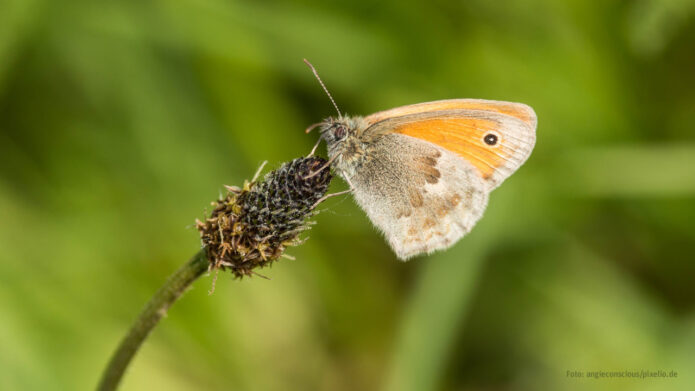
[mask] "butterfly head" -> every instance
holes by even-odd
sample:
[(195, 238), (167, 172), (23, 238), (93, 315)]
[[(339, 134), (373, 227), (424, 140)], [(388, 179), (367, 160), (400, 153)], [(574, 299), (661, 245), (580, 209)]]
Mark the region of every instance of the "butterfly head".
[(352, 126), (350, 118), (341, 116), (337, 118), (329, 117), (321, 123), (320, 130), (321, 138), (326, 141), (329, 150), (334, 149), (339, 145), (345, 143), (349, 136), (354, 135), (354, 129)]
[(303, 60), (309, 67), (318, 81), (338, 113), (338, 117), (330, 117), (319, 123), (313, 125), (306, 129), (306, 133), (309, 133), (314, 127), (320, 127), (320, 140), (326, 141), (329, 158), (332, 167), (336, 168), (344, 174), (353, 173), (361, 158), (364, 154), (364, 143), (361, 139), (362, 134), (368, 123), (361, 117), (354, 117), (344, 116), (339, 109), (335, 101), (319, 76), (316, 70), (310, 62), (305, 59)]
[(363, 155), (364, 146), (360, 136), (365, 127), (365, 123), (362, 117), (354, 117), (340, 116), (336, 118), (332, 117), (326, 119), (319, 125), (321, 137), (326, 143), (329, 158), (333, 159), (334, 164), (344, 170), (351, 166), (354, 161)]

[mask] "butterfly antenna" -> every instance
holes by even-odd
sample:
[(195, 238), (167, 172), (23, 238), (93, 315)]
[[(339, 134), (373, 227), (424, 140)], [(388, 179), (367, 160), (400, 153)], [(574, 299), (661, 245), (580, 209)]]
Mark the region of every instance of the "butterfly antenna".
[(315, 68), (307, 59), (303, 59), (303, 60), (311, 70), (329, 98), (334, 106), (340, 117), (342, 117), (342, 115), (335, 101), (323, 82), (319, 76)]

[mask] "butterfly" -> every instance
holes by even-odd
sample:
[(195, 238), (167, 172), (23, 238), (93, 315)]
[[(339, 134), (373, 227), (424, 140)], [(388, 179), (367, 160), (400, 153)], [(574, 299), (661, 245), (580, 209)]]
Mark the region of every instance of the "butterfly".
[(498, 186), (527, 160), (535, 146), (537, 119), (534, 110), (526, 104), (480, 99), (451, 99), (409, 105), (375, 113), (365, 117), (342, 115), (313, 66), (305, 60), (338, 111), (338, 117), (331, 117), (311, 126), (307, 132), (316, 127), (320, 128), (319, 142), (325, 139), (329, 158), (328, 165), (347, 182), (356, 201), (372, 222), (385, 236), (390, 246), (402, 261), (418, 255), (448, 248), (468, 233), (481, 218), (487, 206), (490, 192)]

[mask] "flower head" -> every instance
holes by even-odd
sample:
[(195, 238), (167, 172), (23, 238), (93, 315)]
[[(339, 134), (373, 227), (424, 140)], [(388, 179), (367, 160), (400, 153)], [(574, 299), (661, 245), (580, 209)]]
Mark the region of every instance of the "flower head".
[[(303, 157), (284, 164), (278, 169), (267, 174), (263, 180), (246, 183), (243, 189), (228, 187), (229, 191), (225, 198), (212, 203), (214, 209), (209, 218), (196, 224), (201, 236), (202, 245), (206, 249), (211, 268), (229, 269), (235, 276), (240, 277), (253, 274), (256, 268), (267, 266), (282, 256), (287, 247), (300, 244), (299, 234), (311, 227), (307, 220), (316, 213), (314, 208), (326, 193), (332, 177), (329, 169), (323, 167), (327, 160), (317, 157)], [(320, 169), (320, 173), (309, 176)]]

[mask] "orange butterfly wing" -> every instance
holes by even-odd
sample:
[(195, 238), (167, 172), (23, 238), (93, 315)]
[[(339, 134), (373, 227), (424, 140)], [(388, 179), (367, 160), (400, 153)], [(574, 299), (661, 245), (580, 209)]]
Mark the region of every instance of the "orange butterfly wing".
[[(437, 145), (462, 157), (475, 167), (483, 178), (486, 179), (491, 189), (497, 186), (523, 164), (530, 154), (535, 143), (536, 115), (530, 107), (522, 104), (507, 102), (459, 99), (422, 103), (393, 109), (373, 114), (365, 118), (371, 129), (379, 132), (396, 133), (421, 139)], [(485, 141), (486, 136), (496, 139), (493, 145)]]
[(401, 116), (435, 111), (454, 110), (476, 110), (481, 111), (494, 112), (514, 117), (526, 123), (531, 127), (535, 129), (536, 125), (536, 116), (534, 111), (528, 106), (524, 104), (510, 102), (478, 99), (451, 99), (445, 100), (433, 101), (399, 107), (379, 112), (372, 114), (365, 118), (370, 125), (385, 119)]

